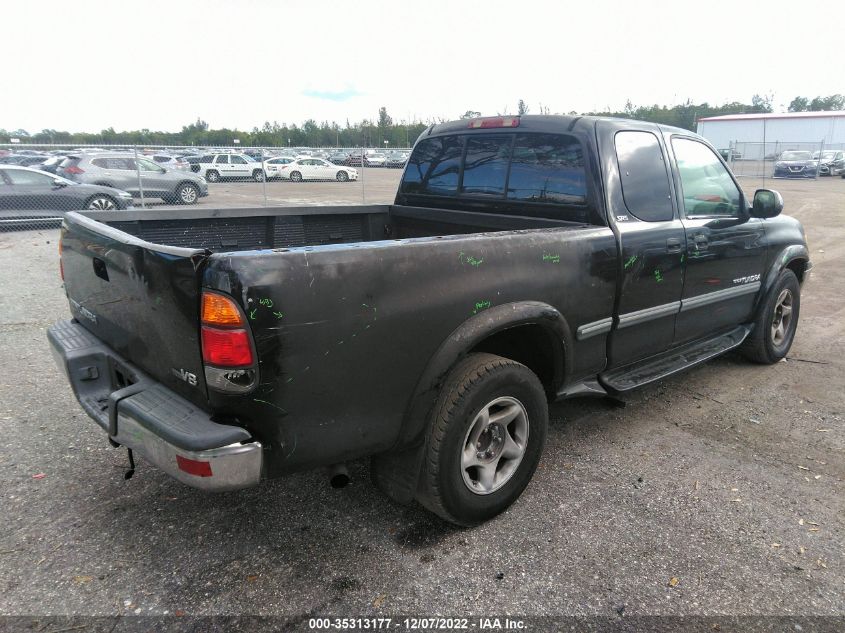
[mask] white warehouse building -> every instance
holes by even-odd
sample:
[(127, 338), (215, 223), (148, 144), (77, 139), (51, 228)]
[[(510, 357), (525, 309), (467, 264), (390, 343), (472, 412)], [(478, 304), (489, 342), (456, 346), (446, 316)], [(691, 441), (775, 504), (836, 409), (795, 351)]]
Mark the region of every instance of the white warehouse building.
[(788, 149), (818, 150), (822, 147), (833, 149), (845, 149), (845, 111), (820, 111), (814, 112), (740, 114), (700, 118), (697, 123), (697, 132), (719, 149), (735, 148), (747, 159), (761, 159)]

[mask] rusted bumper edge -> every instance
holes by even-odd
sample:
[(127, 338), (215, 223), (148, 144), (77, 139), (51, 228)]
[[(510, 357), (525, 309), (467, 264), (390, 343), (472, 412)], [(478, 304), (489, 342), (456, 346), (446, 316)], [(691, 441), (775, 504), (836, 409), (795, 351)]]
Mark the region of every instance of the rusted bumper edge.
[(262, 478), (263, 462), (263, 447), (243, 428), (213, 422), (207, 413), (145, 374), (111, 349), (76, 321), (61, 321), (48, 328), (48, 338), (54, 358), (72, 386), (75, 396), (86, 413), (106, 432), (112, 441), (131, 449), (175, 479), (193, 487), (209, 491), (226, 491), (257, 485)]

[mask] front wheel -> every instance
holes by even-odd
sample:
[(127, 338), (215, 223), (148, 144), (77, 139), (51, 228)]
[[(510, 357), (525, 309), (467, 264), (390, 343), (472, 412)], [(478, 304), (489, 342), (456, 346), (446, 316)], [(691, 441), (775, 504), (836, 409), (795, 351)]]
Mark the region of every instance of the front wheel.
[(113, 210), (117, 209), (117, 205), (114, 200), (114, 199), (106, 195), (98, 195), (91, 198), (85, 207), (89, 210)]
[(197, 203), (199, 195), (199, 191), (197, 187), (190, 183), (184, 183), (179, 186), (176, 193), (179, 203), (188, 205)]
[(336, 180), (340, 182), (345, 182), (349, 180), (349, 176), (347, 172), (342, 170), (338, 171), (336, 176)]
[(772, 364), (778, 362), (788, 354), (796, 332), (800, 309), (800, 285), (794, 272), (785, 268), (765, 297), (756, 316), (751, 333), (743, 344), (741, 351), (749, 359), (760, 364)]
[(303, 180), (302, 175), (299, 171), (294, 171), (290, 173), (290, 180), (294, 182), (299, 182)]
[(208, 182), (215, 183), (219, 181), (220, 177), (219, 172), (214, 170), (210, 170), (206, 172), (206, 179)]
[(434, 410), (418, 496), (420, 503), (446, 520), (459, 525), (470, 526), (483, 522), (506, 509), (518, 498), (528, 484), (538, 464), (546, 436), (548, 408), (544, 390), (537, 376), (525, 366), (512, 360), (490, 354), (471, 354), (449, 373)]
[(253, 173), (253, 177), (254, 181), (258, 182), (262, 182), (265, 178), (264, 173), (262, 170), (254, 170)]

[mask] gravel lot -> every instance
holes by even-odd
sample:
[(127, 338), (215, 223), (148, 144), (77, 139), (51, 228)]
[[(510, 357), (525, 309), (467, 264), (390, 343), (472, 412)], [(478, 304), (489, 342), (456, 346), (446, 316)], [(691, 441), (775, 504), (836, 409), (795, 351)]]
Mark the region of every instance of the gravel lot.
[[(0, 615), (262, 614), (284, 616), (295, 629), (312, 615), (503, 614), (625, 617), (639, 615), (843, 615), (845, 611), (845, 500), (844, 492), (845, 342), (845, 179), (766, 182), (783, 193), (787, 212), (804, 221), (816, 270), (804, 288), (800, 326), (789, 361), (761, 368), (733, 354), (634, 394), (623, 408), (603, 400), (570, 401), (554, 406), (547, 445), (539, 470), (523, 497), (507, 513), (474, 530), (455, 530), (419, 508), (394, 506), (369, 483), (367, 462), (351, 464), (352, 485), (333, 491), (320, 471), (301, 474), (244, 491), (211, 496), (176, 483), (142, 461), (132, 481), (124, 481), (125, 451), (111, 449), (101, 431), (82, 411), (50, 357), (44, 331), (55, 320), (69, 316), (56, 265), (57, 230), (0, 234), (0, 433)], [(361, 183), (281, 183), (267, 183), (273, 204), (361, 202)], [(216, 184), (201, 205), (222, 206), (261, 194), (261, 183)], [(399, 171), (367, 170), (367, 202), (391, 202)], [(748, 192), (760, 183), (744, 180)]]

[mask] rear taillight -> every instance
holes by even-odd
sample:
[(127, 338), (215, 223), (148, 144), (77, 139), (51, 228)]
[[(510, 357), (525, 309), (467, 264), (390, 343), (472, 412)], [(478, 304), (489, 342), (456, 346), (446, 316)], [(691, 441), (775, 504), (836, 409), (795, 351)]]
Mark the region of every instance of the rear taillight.
[(70, 166), (62, 169), (65, 174), (77, 175), (75, 174), (81, 174), (85, 171), (77, 166)]
[(248, 333), (241, 329), (231, 329), (225, 330), (202, 326), (202, 349), (204, 362), (220, 367), (248, 367), (253, 365), (254, 361)]
[(241, 368), (254, 366), (255, 360), (249, 333), (245, 328), (245, 320), (240, 309), (233, 299), (224, 295), (205, 291), (202, 296), (201, 309), (201, 331), (202, 353), (204, 363), (220, 368)]

